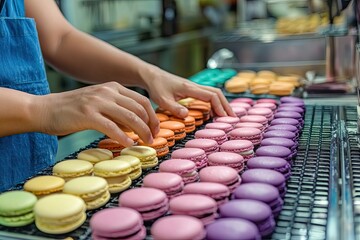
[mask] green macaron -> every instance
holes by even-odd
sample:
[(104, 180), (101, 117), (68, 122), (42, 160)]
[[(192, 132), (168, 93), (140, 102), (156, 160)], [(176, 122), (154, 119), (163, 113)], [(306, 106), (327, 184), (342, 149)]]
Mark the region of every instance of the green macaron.
[(0, 224), (6, 226), (11, 227), (15, 227), (24, 226), (29, 224), (33, 222), (34, 220), (33, 208), (38, 198), (33, 194), (29, 192), (21, 191), (11, 191), (0, 194)]

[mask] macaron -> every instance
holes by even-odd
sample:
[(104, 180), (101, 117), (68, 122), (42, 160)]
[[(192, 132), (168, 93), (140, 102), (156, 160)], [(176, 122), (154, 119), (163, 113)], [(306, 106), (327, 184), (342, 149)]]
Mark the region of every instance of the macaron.
[(240, 102), (250, 104), (248, 105), (253, 105), (254, 103), (254, 101), (250, 98), (236, 98), (232, 100), (231, 99), (231, 103), (236, 103)]
[(157, 154), (156, 150), (150, 147), (146, 146), (132, 146), (126, 148), (121, 151), (121, 155), (128, 155), (136, 157), (140, 159), (142, 169), (146, 169), (154, 167), (158, 165), (158, 161)]
[(305, 104), (301, 102), (293, 102), (289, 103), (281, 103), (281, 105), (279, 106), (284, 107), (300, 107), (304, 109), (305, 110), (306, 110), (305, 108)]
[(274, 116), (273, 111), (271, 109), (267, 108), (252, 108), (248, 110), (247, 114), (250, 115), (263, 116), (267, 118), (269, 122), (270, 121), (273, 120)]
[(228, 152), (218, 152), (208, 155), (208, 165), (211, 166), (226, 166), (230, 167), (234, 169), (238, 172), (240, 172), (244, 170), (244, 158), (240, 155), (236, 153)]
[(210, 167), (203, 168), (199, 173), (200, 178), (200, 182), (213, 182), (222, 184), (228, 187), (230, 191), (231, 192), (232, 192), (240, 185), (241, 181), (241, 179), (236, 170), (232, 168), (225, 166), (208, 166)]
[(236, 124), (234, 128), (255, 128), (259, 129), (262, 133), (265, 129), (265, 128), (261, 123), (249, 122), (240, 122)]
[(121, 151), (121, 150), (125, 148), (125, 146), (124, 146), (117, 141), (109, 138), (104, 139), (100, 140), (98, 144), (98, 148), (110, 150), (113, 154), (113, 157), (119, 156)]
[(277, 137), (272, 137), (270, 138), (262, 139), (261, 146), (281, 146), (286, 147), (290, 149), (292, 153), (292, 157), (291, 155), (292, 158), (296, 157), (298, 144), (292, 140), (287, 138)]
[(128, 174), (131, 180), (134, 180), (140, 177), (142, 173), (141, 163), (139, 158), (129, 155), (123, 155), (121, 156), (115, 157), (114, 160), (119, 160), (124, 161), (130, 164), (131, 166), (131, 170), (129, 174)]
[(267, 131), (263, 134), (263, 138), (265, 139), (270, 138), (282, 138), (289, 139), (295, 141), (297, 141), (297, 135), (293, 132), (285, 130), (269, 130), (271, 131)]
[(262, 139), (262, 131), (257, 128), (236, 128), (228, 133), (229, 139), (232, 140), (247, 140), (251, 141), (254, 145), (255, 146), (259, 145)]
[(206, 233), (203, 224), (199, 219), (191, 216), (179, 215), (174, 215), (170, 216), (166, 216), (155, 221), (151, 228), (151, 234), (154, 240), (166, 240), (170, 239), (177, 240), (204, 240)]
[(83, 199), (86, 205), (86, 209), (89, 210), (96, 209), (105, 205), (109, 201), (110, 197), (109, 188), (107, 182), (104, 178), (93, 176), (83, 176), (81, 177), (75, 178), (67, 182), (64, 186), (63, 193), (65, 193), (77, 196)]
[(231, 124), (219, 122), (212, 122), (214, 123), (209, 123), (205, 125), (205, 129), (216, 129), (224, 131), (226, 134), (235, 128), (231, 125)]
[(276, 105), (278, 105), (278, 101), (274, 99), (266, 98), (261, 98), (263, 99), (258, 99), (256, 102), (256, 104), (263, 103), (272, 103)]
[(274, 170), (266, 169), (248, 169), (248, 170), (244, 172), (241, 176), (243, 184), (244, 183), (249, 183), (256, 182), (269, 184), (277, 188), (281, 197), (283, 198), (285, 196), (286, 192), (286, 180), (284, 176), (280, 173)]
[(157, 157), (162, 157), (169, 153), (168, 141), (164, 138), (160, 137), (157, 137), (153, 139), (153, 143), (149, 144), (144, 143), (142, 140), (139, 140), (138, 144), (140, 145), (138, 146), (147, 146), (152, 148), (155, 149)]
[(168, 129), (173, 131), (174, 133), (174, 137), (176, 141), (184, 139), (186, 137), (185, 126), (183, 123), (175, 121), (165, 121), (160, 123), (160, 128)]
[(246, 161), (251, 158), (254, 157), (254, 146), (252, 142), (248, 140), (229, 140), (221, 145), (220, 148), (220, 152), (226, 152), (235, 153), (241, 155), (244, 159), (244, 161)]
[(251, 105), (247, 103), (243, 102), (231, 102), (229, 103), (230, 107), (234, 108), (232, 107), (242, 107), (242, 108), (246, 109), (246, 111), (251, 108)]
[(229, 201), (230, 192), (228, 188), (224, 185), (219, 183), (209, 182), (195, 182), (197, 183), (193, 183), (187, 184), (184, 188), (184, 194), (199, 194), (204, 195), (210, 197), (216, 201), (217, 205), (218, 206), (219, 206)]
[(250, 70), (245, 70), (247, 71), (242, 71), (237, 73), (237, 77), (246, 78), (250, 78), (250, 80), (251, 80), (256, 77), (256, 73), (255, 72)]
[(240, 122), (253, 122), (262, 124), (266, 129), (268, 126), (268, 119), (266, 117), (258, 115), (247, 115), (245, 116), (244, 116), (240, 118)]
[(167, 195), (162, 191), (158, 189), (152, 188), (143, 187), (139, 188), (134, 188), (126, 191), (119, 195), (119, 207), (126, 207), (131, 208), (139, 212), (144, 220), (152, 220), (164, 215), (168, 211), (169, 205)]
[(237, 117), (233, 117), (228, 116), (224, 117), (216, 117), (218, 118), (214, 119), (214, 122), (219, 122), (231, 124), (233, 126), (234, 126), (241, 120)]
[(249, 159), (248, 163), (247, 164), (248, 169), (259, 169), (257, 168), (264, 169), (269, 169), (277, 171), (282, 174), (285, 178), (287, 180), (290, 178), (291, 174), (291, 167), (289, 163), (284, 159), (276, 157), (269, 157), (263, 156), (261, 157), (256, 157)]
[(258, 103), (258, 102), (251, 107), (253, 108), (267, 108), (273, 111), (273, 112), (277, 109), (277, 105), (273, 103), (267, 102), (269, 103)]
[(261, 236), (258, 229), (256, 225), (250, 221), (244, 219), (238, 218), (221, 218), (223, 219), (218, 219), (214, 222), (206, 227), (206, 239), (209, 240), (229, 239), (244, 240), (261, 240)]
[(196, 128), (195, 123), (195, 118), (191, 116), (187, 116), (187, 117), (183, 119), (172, 117), (170, 117), (170, 120), (173, 121), (177, 121), (183, 123), (185, 126), (185, 131), (186, 133), (190, 133), (194, 131), (195, 131)]
[(273, 186), (268, 184), (262, 183), (244, 183), (237, 187), (233, 193), (232, 198), (235, 199), (249, 199), (261, 201), (269, 205), (269, 206), (272, 210), (274, 217), (277, 217), (282, 209), (283, 204), (283, 200), (281, 198), (277, 189)]
[(113, 154), (110, 150), (106, 149), (96, 148), (90, 148), (92, 149), (87, 149), (82, 151), (77, 155), (77, 159), (84, 160), (89, 162), (93, 164), (95, 164), (101, 161), (113, 159)]
[(24, 191), (20, 191), (10, 191), (0, 194), (0, 225), (11, 227), (19, 227), (27, 225), (34, 221), (34, 217), (33, 210), (34, 206), (37, 201), (37, 199), (35, 195), (29, 192)]
[(218, 145), (220, 145), (228, 140), (226, 133), (224, 131), (216, 129), (203, 129), (195, 132), (195, 138), (206, 139), (211, 139), (217, 141)]
[(86, 206), (83, 200), (79, 197), (68, 194), (55, 194), (46, 196), (37, 201), (34, 207), (35, 221), (36, 227), (41, 231), (45, 233), (52, 234), (62, 234), (70, 232), (78, 228), (85, 222), (86, 218), (85, 209), (86, 211)]
[(280, 100), (281, 103), (300, 103), (304, 104), (304, 100), (300, 98), (294, 97), (281, 97)]
[(118, 193), (123, 191), (127, 189), (131, 185), (132, 181), (129, 176), (129, 175), (132, 170), (131, 164), (125, 161), (117, 160), (107, 160), (98, 163), (94, 165), (94, 175), (99, 177), (103, 177), (107, 181), (110, 193)]
[(195, 126), (201, 126), (203, 124), (204, 120), (204, 116), (202, 112), (197, 110), (188, 110), (188, 116), (190, 116), (194, 118), (195, 120)]
[(30, 192), (34, 194), (39, 198), (43, 197), (50, 194), (57, 193), (62, 191), (65, 183), (65, 180), (59, 177), (53, 176), (37, 176), (25, 182), (24, 186), (24, 190)]
[(143, 186), (146, 187), (155, 188), (164, 191), (165, 193), (168, 197), (170, 199), (180, 195), (183, 194), (184, 183), (181, 177), (178, 175), (174, 173), (160, 172), (156, 173), (151, 173), (145, 176), (143, 180)]
[(232, 107), (231, 107), (236, 116), (239, 118), (246, 115), (247, 114), (247, 110), (245, 108), (241, 107), (234, 106)]
[(299, 130), (296, 126), (292, 125), (283, 124), (279, 124), (277, 125), (272, 125), (268, 127), (267, 131), (277, 130), (281, 130), (290, 131), (296, 134), (296, 138), (300, 137), (299, 136)]
[(219, 207), (220, 218), (235, 218), (244, 219), (250, 221), (256, 225), (259, 231), (261, 236), (263, 237), (267, 236), (273, 232), (276, 224), (270, 207), (266, 204), (260, 201), (247, 199), (236, 199), (238, 200), (233, 200)]
[(194, 139), (187, 141), (185, 144), (185, 148), (199, 148), (204, 150), (207, 156), (208, 155), (219, 151), (219, 146), (217, 142), (217, 141), (209, 139)]
[(204, 150), (199, 148), (181, 148), (172, 152), (171, 157), (173, 159), (185, 159), (193, 161), (196, 165), (197, 169), (199, 169), (204, 168), (207, 164), (207, 156)]
[(168, 121), (169, 120), (169, 116), (165, 114), (161, 113), (156, 113), (156, 115), (159, 121), (161, 122)]
[(277, 109), (277, 112), (296, 112), (302, 115), (304, 114), (305, 110), (303, 108), (294, 106), (291, 107), (281, 106)]
[[(189, 110), (190, 111), (199, 111), (201, 112), (203, 117), (203, 121), (208, 121), (210, 119), (210, 115), (211, 105), (209, 104), (204, 104), (197, 102), (200, 100), (197, 100), (189, 104), (189, 106), (187, 107)], [(194, 114), (190, 113), (188, 115), (193, 117)]]
[(170, 159), (163, 162), (159, 165), (159, 171), (162, 172), (166, 172), (178, 174), (180, 176), (181, 176), (185, 184), (186, 184), (198, 181), (199, 177), (197, 170), (196, 165), (193, 161), (189, 160), (181, 159)]
[(104, 209), (95, 213), (90, 220), (90, 227), (92, 231), (92, 240), (111, 239), (145, 239), (146, 235), (146, 230), (143, 224), (143, 221), (140, 214), (136, 211), (130, 208), (118, 207), (110, 208)]
[(279, 157), (289, 161), (292, 159), (292, 154), (291, 150), (286, 147), (280, 146), (276, 146), (272, 145), (274, 146), (262, 146), (257, 149), (255, 153), (256, 153), (256, 156), (262, 156), (275, 157)]
[(217, 204), (214, 199), (204, 195), (198, 194), (185, 194), (174, 198), (170, 200), (169, 205), (169, 210), (172, 215), (187, 215), (195, 217), (201, 220), (204, 225), (208, 224), (214, 221), (217, 215)]
[(291, 118), (277, 118), (271, 121), (271, 126), (278, 125), (292, 125), (296, 127), (300, 130), (302, 126), (298, 120)]
[(257, 72), (257, 77), (260, 77), (267, 78), (275, 80), (277, 78), (277, 74), (275, 72), (268, 70), (262, 70)]
[(236, 94), (237, 93), (243, 93), (247, 91), (248, 87), (248, 83), (244, 81), (238, 80), (237, 81), (236, 77), (225, 82), (224, 87), (227, 92)]
[(52, 170), (54, 176), (60, 177), (67, 181), (77, 177), (84, 176), (89, 176), (92, 174), (93, 170), (93, 164), (87, 161), (74, 159), (69, 159), (71, 160), (66, 160), (59, 162), (55, 164)]
[(299, 113), (294, 111), (291, 112), (285, 111), (281, 112), (278, 112), (274, 114), (274, 118), (276, 119), (281, 118), (290, 118), (298, 120), (300, 124), (304, 124), (302, 123), (304, 122), (302, 114)]
[(173, 131), (168, 129), (160, 129), (158, 135), (157, 133), (157, 137), (161, 137), (166, 139), (167, 141), (167, 145), (169, 148), (175, 145), (175, 135)]

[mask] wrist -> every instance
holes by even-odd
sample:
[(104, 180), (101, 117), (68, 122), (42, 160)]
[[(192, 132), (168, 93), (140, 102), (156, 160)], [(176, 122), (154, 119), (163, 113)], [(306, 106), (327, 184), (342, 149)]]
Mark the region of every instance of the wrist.
[(49, 127), (47, 125), (49, 117), (48, 118), (49, 113), (47, 105), (48, 105), (50, 100), (52, 99), (48, 99), (48, 95), (32, 95), (30, 100), (29, 103), (28, 108), (31, 113), (29, 121), (33, 130), (33, 131), (45, 133), (50, 133)]

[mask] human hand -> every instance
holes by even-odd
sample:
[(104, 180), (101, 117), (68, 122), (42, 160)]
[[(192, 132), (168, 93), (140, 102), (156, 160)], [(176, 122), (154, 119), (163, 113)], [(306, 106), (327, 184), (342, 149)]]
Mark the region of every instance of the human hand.
[(224, 116), (228, 115), (232, 116), (236, 116), (233, 112), (221, 90), (216, 88), (205, 86), (201, 86), (185, 79), (169, 73), (157, 68), (154, 71), (152, 77), (145, 81), (147, 90), (150, 96), (150, 98), (162, 108), (168, 110), (177, 117), (183, 118), (187, 116), (187, 109), (176, 101), (187, 97), (191, 97), (211, 103), (212, 108), (216, 115), (220, 116)]
[(145, 97), (137, 93), (126, 88), (115, 82), (111, 82), (103, 84), (95, 85), (82, 88), (72, 91), (41, 96), (36, 96), (36, 113), (39, 118), (39, 127), (42, 132), (55, 135), (63, 135), (87, 129), (92, 129), (97, 130), (126, 146), (131, 146), (134, 142), (120, 129), (125, 127), (135, 132), (145, 143), (152, 143), (153, 137), (159, 132), (159, 122), (153, 110), (149, 100)]

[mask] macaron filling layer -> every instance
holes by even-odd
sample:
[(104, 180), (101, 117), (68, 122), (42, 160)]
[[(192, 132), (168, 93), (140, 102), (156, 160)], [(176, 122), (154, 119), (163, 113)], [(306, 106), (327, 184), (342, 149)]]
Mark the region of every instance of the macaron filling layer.
[(114, 235), (110, 237), (106, 235), (96, 234), (98, 233), (93, 233), (92, 235), (94, 239), (95, 240), (98, 238), (105, 239), (118, 239), (120, 240), (125, 239), (123, 240), (132, 239), (144, 239), (146, 236), (146, 229), (144, 226), (138, 227), (140, 228), (136, 231), (132, 233), (128, 233), (130, 234), (120, 232), (117, 234), (112, 234)]
[(34, 221), (34, 213), (32, 212), (28, 212), (28, 213), (15, 216), (1, 216), (0, 214), (0, 224), (6, 226), (12, 227), (23, 226), (29, 224)]

